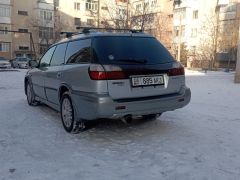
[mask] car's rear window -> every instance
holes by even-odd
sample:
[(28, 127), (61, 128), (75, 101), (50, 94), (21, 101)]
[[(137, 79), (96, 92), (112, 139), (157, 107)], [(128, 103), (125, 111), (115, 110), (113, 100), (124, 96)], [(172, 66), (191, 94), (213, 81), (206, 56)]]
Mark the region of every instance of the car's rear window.
[(17, 58), (17, 61), (27, 61), (29, 59), (25, 58)]
[(129, 64), (134, 63), (155, 64), (159, 64), (166, 63), (174, 61), (173, 57), (171, 55), (163, 45), (159, 41), (154, 38), (150, 37), (126, 37), (96, 37), (93, 42), (93, 51), (94, 59), (104, 64), (115, 64), (122, 63)]

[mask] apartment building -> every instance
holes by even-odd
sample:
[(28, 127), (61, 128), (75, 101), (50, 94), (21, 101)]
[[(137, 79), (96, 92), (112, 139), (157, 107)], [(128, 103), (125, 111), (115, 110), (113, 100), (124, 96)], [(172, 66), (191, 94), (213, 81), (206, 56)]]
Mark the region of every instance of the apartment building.
[(12, 15), (12, 29), (22, 33), (13, 33), (13, 39), (12, 37), (13, 45), (13, 57), (31, 57), (35, 56), (35, 52), (39, 56), (53, 43), (54, 39), (54, 11), (53, 0), (13, 0)]
[(121, 24), (121, 20), (126, 20), (127, 5), (126, 1), (118, 0), (114, 1), (110, 0), (67, 0), (69, 1), (63, 0), (55, 0), (55, 12), (57, 21), (56, 25), (57, 29), (64, 31), (76, 31), (76, 27), (82, 26), (103, 27), (116, 27), (116, 24)]
[(57, 20), (56, 25), (59, 30), (66, 31), (71, 31), (75, 32), (76, 31), (76, 27), (83, 26), (98, 26), (99, 20), (99, 15), (100, 17), (99, 10), (100, 2), (99, 2), (95, 0), (67, 0), (69, 1), (63, 0), (55, 0), (55, 10), (56, 16), (55, 16)]
[[(0, 3), (0, 30), (11, 30), (11, 26), (12, 22), (11, 18), (12, 10), (12, 4), (10, 0), (1, 0)], [(11, 33), (0, 31), (0, 56), (9, 59), (13, 58), (12, 57), (12, 37)]]
[[(197, 67), (225, 67), (230, 66), (234, 67), (236, 60), (236, 48), (238, 37), (240, 7), (238, 1), (240, 0), (210, 0), (212, 1), (204, 0), (182, 0), (180, 4), (177, 3), (174, 7), (174, 19), (173, 23), (174, 31), (174, 41), (173, 39), (174, 54), (177, 59), (181, 59), (183, 54), (187, 52), (187, 56), (185, 60), (189, 59), (188, 60), (196, 63), (192, 63)], [(183, 47), (187, 49), (183, 49)], [(185, 61), (182, 62), (186, 63)]]
[(240, 15), (240, 0), (232, 0), (230, 1), (219, 1), (218, 4), (217, 8), (218, 20), (218, 35), (217, 56), (217, 62), (216, 62), (219, 67), (235, 67), (237, 59), (237, 47), (239, 31), (239, 27), (240, 21), (239, 23)]
[(172, 33), (173, 27), (172, 29), (173, 21), (173, 1), (165, 0), (132, 0), (131, 2), (130, 0), (131, 8), (131, 23), (130, 23), (133, 28), (139, 29), (143, 29), (154, 36), (159, 40), (171, 51), (172, 51)]
[(175, 57), (179, 59), (179, 52), (181, 49), (179, 48), (181, 44), (184, 44), (188, 51), (192, 52), (194, 56), (197, 49), (196, 48), (200, 46), (201, 40), (201, 39), (205, 38), (206, 34), (202, 33), (203, 32), (207, 32), (208, 27), (209, 28), (207, 24), (203, 24), (206, 23), (209, 19), (211, 22), (213, 15), (214, 17), (215, 9), (217, 4), (217, 0), (210, 0), (212, 1), (204, 0), (182, 0), (180, 4), (175, 4), (174, 9), (173, 23), (174, 33), (173, 45), (174, 47), (174, 53)]

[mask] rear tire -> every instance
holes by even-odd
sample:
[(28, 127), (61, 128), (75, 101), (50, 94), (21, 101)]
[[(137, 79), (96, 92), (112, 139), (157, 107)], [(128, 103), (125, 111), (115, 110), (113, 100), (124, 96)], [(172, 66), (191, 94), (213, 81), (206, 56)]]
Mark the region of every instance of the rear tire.
[(74, 112), (74, 108), (72, 102), (72, 101), (68, 92), (65, 92), (62, 96), (60, 106), (60, 110), (62, 123), (64, 128), (68, 133), (72, 133), (75, 134), (85, 130), (86, 128), (86, 123), (83, 121), (76, 121)]
[(26, 92), (28, 104), (31, 106), (35, 106), (39, 104), (39, 102), (35, 100), (35, 96), (31, 83), (27, 82), (26, 87)]

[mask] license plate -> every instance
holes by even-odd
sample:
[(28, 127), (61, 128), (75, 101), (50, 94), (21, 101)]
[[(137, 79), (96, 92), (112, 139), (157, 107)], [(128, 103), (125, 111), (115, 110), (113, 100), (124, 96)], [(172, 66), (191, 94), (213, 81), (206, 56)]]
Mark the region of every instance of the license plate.
[(164, 80), (163, 75), (158, 75), (156, 76), (143, 76), (133, 77), (131, 78), (131, 82), (133, 87), (145, 86), (149, 86), (164, 85)]

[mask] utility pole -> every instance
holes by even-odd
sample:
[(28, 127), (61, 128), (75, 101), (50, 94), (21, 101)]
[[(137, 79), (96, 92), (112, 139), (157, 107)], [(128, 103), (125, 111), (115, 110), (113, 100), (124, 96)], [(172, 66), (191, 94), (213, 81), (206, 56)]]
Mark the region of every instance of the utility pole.
[(36, 59), (36, 53), (33, 39), (32, 34), (32, 32), (25, 32), (10, 30), (0, 30), (0, 32), (8, 32), (12, 33), (16, 34), (14, 33), (25, 34), (29, 34), (30, 44), (30, 49), (32, 56), (33, 54)]
[(100, 26), (100, 0), (98, 0), (98, 5), (97, 18), (97, 25), (99, 29)]
[[(181, 59), (181, 45), (182, 41), (181, 43), (182, 39), (181, 40), (182, 36), (182, 10), (181, 7), (179, 13), (178, 11), (179, 15), (179, 32), (178, 45), (178, 49), (177, 60), (180, 61)], [(174, 0), (173, 3), (174, 11), (176, 6), (180, 7), (179, 6), (181, 5), (182, 1), (180, 0)]]
[(182, 36), (182, 12), (180, 12), (180, 16), (179, 23), (180, 23), (179, 27), (179, 31), (178, 46), (178, 52), (177, 59), (180, 63), (181, 57), (181, 44), (182, 38), (181, 40)]
[(127, 27), (124, 27), (128, 29), (129, 27), (129, 22), (128, 24), (129, 20), (129, 0), (127, 0), (127, 11), (126, 24), (125, 26)]
[(238, 40), (237, 53), (237, 59), (236, 68), (235, 79), (235, 83), (240, 83), (240, 27), (239, 30)]

